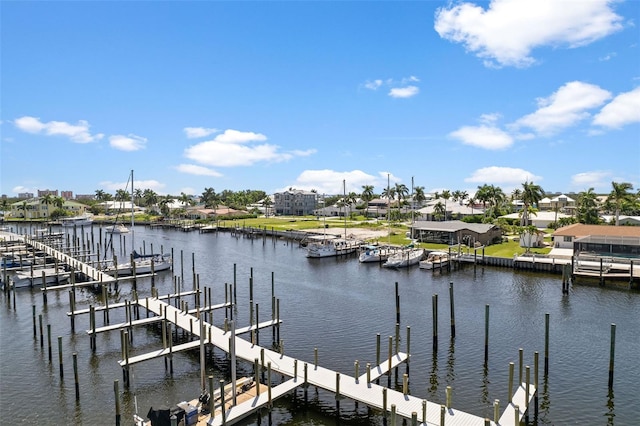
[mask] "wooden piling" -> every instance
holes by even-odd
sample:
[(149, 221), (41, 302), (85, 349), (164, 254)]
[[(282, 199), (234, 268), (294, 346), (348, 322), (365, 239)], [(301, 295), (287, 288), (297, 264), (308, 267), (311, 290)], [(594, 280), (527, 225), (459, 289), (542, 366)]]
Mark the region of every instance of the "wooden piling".
[(438, 294), (434, 294), (432, 297), (432, 311), (433, 331), (432, 346), (434, 351), (437, 351), (438, 345)]
[(36, 318), (36, 305), (32, 305), (32, 311), (33, 327), (33, 331), (34, 339), (37, 339), (37, 335)]
[(513, 380), (514, 378), (514, 363), (510, 361), (509, 365), (509, 369), (508, 390), (508, 403), (510, 404), (512, 401)]
[(454, 301), (454, 297), (453, 282), (450, 282), (449, 288), (450, 302), (450, 312), (451, 334), (451, 339), (455, 338), (455, 320)]
[(60, 372), (59, 370), (60, 378), (62, 379), (64, 375), (63, 364), (63, 359), (62, 340), (62, 336), (58, 336), (58, 348), (59, 362), (59, 366)]
[(608, 386), (610, 390), (613, 388), (614, 370), (615, 346), (616, 323), (612, 323), (610, 332), (611, 336), (610, 341), (610, 350), (609, 371)]
[(52, 361), (52, 353), (51, 334), (51, 324), (47, 324), (47, 331), (48, 351), (48, 358), (50, 364)]
[(73, 365), (74, 377), (75, 391), (75, 395), (76, 401), (78, 401), (80, 397), (79, 382), (79, 378), (77, 362), (77, 354), (75, 351), (73, 354)]
[(545, 338), (544, 361), (544, 372), (545, 376), (548, 375), (549, 365), (549, 326), (550, 314), (546, 312), (545, 317)]
[(116, 379), (114, 382), (114, 386), (115, 406), (115, 422), (116, 426), (120, 426), (121, 417), (120, 410), (120, 404), (119, 385), (119, 381)]
[(488, 304), (486, 304), (485, 309), (485, 331), (484, 352), (484, 361), (486, 365), (488, 362), (488, 358), (489, 336), (489, 313), (490, 309)]

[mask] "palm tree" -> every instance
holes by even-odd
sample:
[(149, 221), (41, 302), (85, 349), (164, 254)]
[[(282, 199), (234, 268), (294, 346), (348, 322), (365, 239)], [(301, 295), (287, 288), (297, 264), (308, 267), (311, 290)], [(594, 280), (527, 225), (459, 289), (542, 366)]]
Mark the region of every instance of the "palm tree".
[(23, 201), (17, 208), (18, 210), (22, 210), (22, 217), (25, 218), (26, 218), (26, 212), (29, 208), (27, 202), (28, 201)]
[(544, 196), (544, 192), (542, 188), (538, 185), (527, 181), (522, 184), (523, 189), (522, 190), (523, 212), (521, 220), (521, 225), (525, 226), (529, 225), (529, 215), (530, 207), (536, 206), (539, 202)]
[(209, 187), (205, 189), (201, 196), (201, 200), (205, 207), (206, 208), (216, 209), (219, 203), (219, 199), (214, 189)]
[(360, 196), (363, 201), (365, 204), (365, 213), (369, 212), (368, 211), (368, 207), (369, 203), (374, 197), (374, 186), (372, 185), (363, 185), (362, 188), (363, 190)]
[(438, 201), (434, 206), (434, 208), (433, 212), (434, 218), (442, 218), (445, 216), (446, 212), (446, 208), (444, 204), (442, 202)]
[(421, 207), (423, 202), (426, 200), (425, 190), (424, 186), (418, 186), (414, 188), (414, 201), (417, 202), (418, 207)]
[(269, 195), (268, 197), (264, 198), (262, 203), (265, 209), (265, 217), (269, 218), (269, 214), (270, 208), (273, 203)]
[(597, 203), (597, 195), (594, 191), (594, 188), (590, 188), (586, 191), (580, 192), (578, 195), (578, 201), (577, 218), (580, 223), (587, 224), (595, 224), (599, 223)]
[(192, 201), (191, 197), (187, 194), (183, 192), (180, 193), (182, 194), (178, 197), (178, 201), (182, 203), (183, 206), (190, 206), (192, 205)]
[[(349, 207), (350, 214), (351, 212), (351, 206), (356, 204), (358, 199), (358, 195), (354, 192), (349, 192), (345, 197), (345, 206)], [(346, 212), (345, 210), (345, 214), (346, 216)]]
[(145, 189), (143, 192), (142, 198), (146, 207), (150, 207), (158, 203), (158, 195), (153, 190), (149, 189)]
[(130, 195), (128, 191), (124, 189), (118, 189), (115, 194), (115, 200), (120, 202), (127, 201), (130, 199)]
[(452, 196), (450, 191), (448, 190), (444, 190), (441, 195), (441, 197), (445, 200), (444, 207), (444, 219), (446, 222), (447, 218), (447, 207), (446, 209), (447, 202), (451, 197)]
[(49, 214), (49, 206), (53, 204), (54, 204), (54, 202), (55, 196), (54, 196), (51, 194), (46, 194), (45, 196), (41, 198), (40, 202), (41, 204), (45, 204), (47, 208), (47, 212), (46, 215), (48, 218)]
[(101, 189), (97, 189), (95, 192), (95, 199), (99, 202), (101, 202), (105, 200), (105, 191)]
[(405, 184), (400, 184), (396, 183), (394, 187), (395, 191), (395, 195), (397, 196), (398, 200), (398, 208), (400, 208), (400, 206), (403, 200), (406, 199), (407, 195), (409, 194), (409, 190)]
[(134, 202), (137, 204), (141, 204), (141, 201), (143, 197), (143, 192), (140, 188), (136, 188), (135, 190), (134, 188)]
[(474, 197), (469, 197), (467, 201), (467, 207), (470, 207), (471, 209), (471, 213), (473, 216), (474, 212), (473, 210), (477, 201)]
[(625, 182), (622, 183), (612, 182), (612, 186), (613, 188), (608, 198), (610, 198), (615, 207), (615, 225), (619, 227), (619, 217), (622, 205), (627, 202), (631, 202), (633, 199), (633, 195), (627, 191), (633, 190), (633, 186), (631, 183)]

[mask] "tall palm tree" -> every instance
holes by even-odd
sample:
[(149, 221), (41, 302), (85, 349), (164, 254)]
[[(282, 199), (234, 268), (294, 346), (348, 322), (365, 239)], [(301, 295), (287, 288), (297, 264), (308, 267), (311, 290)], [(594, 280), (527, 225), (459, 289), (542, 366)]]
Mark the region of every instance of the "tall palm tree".
[(46, 205), (47, 209), (46, 217), (50, 216), (49, 210), (49, 206), (53, 205), (54, 203), (55, 196), (54, 196), (51, 194), (47, 194), (41, 198), (40, 203)]
[(544, 196), (544, 192), (542, 188), (538, 185), (532, 182), (525, 181), (522, 185), (523, 189), (522, 190), (523, 212), (521, 220), (521, 225), (526, 226), (530, 225), (529, 221), (529, 217), (530, 207), (535, 207)]
[(270, 208), (273, 203), (269, 195), (265, 198), (264, 198), (262, 202), (265, 209), (265, 217), (269, 217)]
[(192, 205), (192, 201), (191, 197), (187, 194), (183, 192), (180, 193), (182, 194), (178, 197), (178, 201), (182, 203), (183, 206), (190, 206)]
[(372, 185), (362, 185), (362, 192), (360, 195), (360, 197), (367, 206), (370, 201), (374, 198), (374, 186)]
[(97, 189), (96, 191), (95, 189), (95, 199), (99, 202), (101, 202), (105, 200), (105, 191), (101, 189)]
[(446, 214), (446, 207), (442, 202), (438, 201), (434, 206), (433, 212), (434, 218), (444, 218)]
[(143, 192), (142, 198), (146, 207), (151, 207), (156, 204), (157, 204), (158, 200), (158, 194), (154, 191), (150, 189), (145, 189)]
[(414, 201), (417, 203), (418, 207), (421, 207), (423, 202), (426, 200), (425, 190), (424, 186), (418, 186), (414, 188)]
[(469, 197), (467, 201), (467, 207), (469, 207), (471, 208), (471, 212), (472, 216), (474, 214), (474, 210), (473, 210), (475, 205), (477, 201), (474, 197)]
[(408, 187), (404, 184), (400, 184), (396, 183), (394, 187), (395, 191), (395, 194), (398, 200), (398, 208), (400, 208), (400, 206), (409, 193), (409, 191)]
[(610, 198), (615, 207), (615, 225), (619, 227), (619, 217), (622, 205), (626, 202), (633, 201), (632, 194), (627, 191), (633, 190), (633, 184), (626, 182), (619, 183), (615, 182), (612, 182), (612, 190), (608, 198)]
[(211, 208), (215, 210), (219, 203), (219, 199), (214, 189), (209, 187), (210, 188), (205, 188), (204, 192), (202, 193), (201, 200), (205, 206), (205, 208)]
[(444, 190), (441, 195), (441, 197), (445, 200), (444, 205), (444, 219), (446, 222), (447, 218), (447, 202), (452, 196), (451, 192), (448, 190)]
[(590, 188), (586, 191), (580, 192), (578, 195), (577, 218), (580, 223), (587, 224), (595, 224), (599, 223), (597, 201), (597, 195), (594, 191), (594, 188)]

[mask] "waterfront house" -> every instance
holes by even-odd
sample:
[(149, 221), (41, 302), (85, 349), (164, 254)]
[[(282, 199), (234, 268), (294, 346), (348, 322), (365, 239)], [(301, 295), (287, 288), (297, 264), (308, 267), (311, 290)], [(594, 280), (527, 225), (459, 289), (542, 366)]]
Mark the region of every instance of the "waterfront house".
[[(548, 228), (551, 224), (563, 218), (571, 217), (570, 215), (558, 212), (552, 211), (538, 211), (529, 214), (529, 222), (537, 228), (542, 229)], [(506, 219), (511, 220), (518, 223), (519, 225), (522, 214), (521, 212), (517, 213), (513, 213), (501, 216), (499, 217)]]
[(573, 224), (568, 226), (557, 229), (553, 234), (553, 247), (563, 249), (572, 249), (574, 253), (585, 252), (589, 252), (598, 255), (619, 256), (623, 257), (640, 258), (640, 227), (634, 226), (587, 225), (583, 224)]
[[(49, 218), (54, 210), (59, 209), (59, 207), (54, 204), (49, 204), (43, 203), (41, 198), (32, 198), (27, 200), (22, 200), (11, 204), (10, 217), (14, 218), (31, 219), (45, 219)], [(66, 212), (67, 216), (79, 216), (85, 213), (88, 208), (88, 206), (84, 204), (69, 200), (65, 200), (61, 208)]]
[(410, 234), (412, 238), (420, 242), (439, 243), (454, 245), (459, 243), (474, 247), (474, 246), (487, 245), (500, 242), (502, 238), (502, 231), (500, 227), (494, 224), (476, 223), (467, 223), (462, 221), (455, 220), (451, 221), (415, 221), (410, 227)]
[(314, 192), (301, 190), (290, 189), (286, 191), (274, 194), (274, 204), (273, 208), (277, 215), (293, 215), (297, 216), (312, 215), (316, 207), (318, 194)]

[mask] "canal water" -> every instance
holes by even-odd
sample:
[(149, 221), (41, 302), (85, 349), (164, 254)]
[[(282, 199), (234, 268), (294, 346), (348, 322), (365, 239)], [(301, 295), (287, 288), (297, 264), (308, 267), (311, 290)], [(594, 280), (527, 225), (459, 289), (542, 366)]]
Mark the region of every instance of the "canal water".
[[(596, 287), (572, 286), (569, 296), (561, 293), (561, 276), (469, 265), (448, 274), (417, 269), (389, 270), (374, 264), (361, 264), (354, 258), (306, 259), (303, 247), (285, 240), (236, 238), (228, 233), (186, 233), (174, 230), (155, 230), (136, 226), (134, 243), (139, 251), (174, 251), (175, 270), (158, 276), (155, 283), (162, 295), (172, 292), (177, 280), (188, 290), (192, 289), (194, 269), (201, 286), (212, 288), (214, 303), (224, 302), (227, 285), (236, 282), (237, 304), (233, 313), (238, 327), (250, 324), (249, 281), (253, 275), (253, 299), (259, 307), (260, 322), (271, 318), (272, 277), (283, 323), (279, 332), (287, 354), (312, 364), (316, 347), (320, 365), (353, 376), (355, 360), (359, 360), (361, 375), (367, 362), (375, 365), (377, 333), (381, 335), (383, 359), (388, 350), (388, 338), (396, 333), (396, 282), (399, 290), (401, 351), (406, 351), (406, 330), (410, 327), (409, 391), (412, 395), (444, 404), (447, 385), (453, 387), (452, 407), (483, 417), (493, 418), (493, 402), (499, 398), (503, 410), (508, 398), (509, 363), (514, 361), (516, 381), (519, 373), (519, 348), (523, 350), (524, 364), (533, 367), (534, 351), (540, 354), (539, 412), (530, 407), (529, 425), (640, 425), (640, 293)], [(134, 411), (145, 417), (150, 407), (168, 406), (200, 396), (198, 350), (174, 355), (172, 375), (161, 358), (133, 366), (130, 389), (124, 389), (120, 366), (120, 332), (98, 334), (96, 351), (90, 349), (88, 316), (77, 318), (75, 334), (70, 329), (68, 291), (50, 292), (46, 307), (40, 290), (19, 289), (14, 299), (0, 293), (0, 401), (2, 424), (77, 425), (115, 425), (114, 381), (119, 379), (123, 425), (131, 424)], [(380, 413), (348, 400), (340, 400), (339, 411), (333, 394), (310, 387), (305, 394), (302, 389), (278, 401), (272, 411), (252, 416), (241, 424), (308, 425), (356, 425), (385, 424)], [(140, 326), (133, 331), (132, 356), (159, 349), (162, 345), (158, 331)], [(207, 366), (207, 373), (229, 381), (228, 364), (219, 350)], [(101, 294), (79, 289), (76, 298), (78, 310), (100, 303)], [(608, 388), (611, 324), (616, 324), (614, 389)], [(110, 297), (110, 304), (132, 299), (132, 284), (124, 283)], [(432, 349), (432, 310), (434, 295), (438, 296), (438, 348)], [(33, 333), (32, 306), (42, 316), (45, 333), (44, 344)], [(549, 373), (544, 376), (545, 314), (549, 314)], [(456, 337), (451, 340), (449, 283), (454, 289)], [(484, 363), (485, 313), (489, 304), (489, 363)], [(75, 351), (78, 363), (80, 399), (76, 402), (72, 355)], [(128, 251), (130, 234), (114, 244), (121, 259)], [(401, 390), (406, 367), (402, 365), (390, 383)], [(139, 296), (150, 295), (150, 278), (138, 281)], [(260, 332), (260, 344), (270, 346), (273, 337), (270, 329)], [(110, 324), (124, 321), (124, 311), (111, 311)], [(221, 327), (225, 318), (223, 310), (214, 312), (214, 324)], [(50, 363), (46, 326), (51, 327), (53, 357)], [(58, 355), (58, 335), (62, 340), (63, 363), (61, 379)], [(238, 375), (251, 375), (251, 366), (240, 363)], [(97, 326), (103, 326), (103, 315), (97, 315)], [(379, 382), (388, 385), (386, 376)]]

